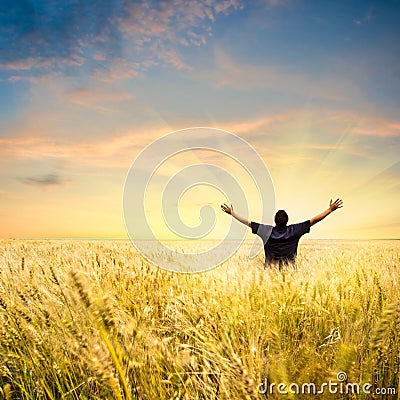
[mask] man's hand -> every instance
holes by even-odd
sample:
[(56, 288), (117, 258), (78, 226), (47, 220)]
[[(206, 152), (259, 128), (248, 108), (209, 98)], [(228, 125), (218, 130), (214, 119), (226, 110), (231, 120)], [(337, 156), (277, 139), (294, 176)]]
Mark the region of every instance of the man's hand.
[(222, 206), (221, 204), (221, 209), (225, 212), (230, 215), (232, 215), (233, 210), (233, 206), (232, 205), (228, 206), (227, 204), (223, 204)]
[(330, 210), (333, 211), (334, 211), (339, 208), (343, 207), (343, 201), (339, 198), (334, 201), (336, 202), (332, 202), (332, 198), (330, 201)]
[(233, 211), (233, 207), (232, 205), (228, 206), (227, 204), (223, 204), (222, 206), (221, 204), (221, 209), (226, 213), (230, 215), (237, 220), (242, 223), (250, 227), (252, 223), (245, 218), (239, 215)]
[(339, 208), (341, 208), (343, 206), (343, 202), (342, 200), (338, 198), (333, 203), (331, 198), (330, 203), (330, 204), (329, 208), (316, 216), (310, 219), (310, 226), (312, 226), (314, 225), (325, 218), (328, 215)]

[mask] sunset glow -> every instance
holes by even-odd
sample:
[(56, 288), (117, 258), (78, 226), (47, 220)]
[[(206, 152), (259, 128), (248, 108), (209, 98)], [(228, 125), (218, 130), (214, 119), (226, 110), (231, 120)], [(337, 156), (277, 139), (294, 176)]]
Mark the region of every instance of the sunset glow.
[[(207, 126), (226, 130), (246, 140), (262, 156), (274, 183), (277, 209), (286, 209), (291, 222), (304, 221), (328, 207), (330, 198), (342, 197), (345, 207), (313, 230), (308, 238), (399, 238), (400, 150), (400, 48), (399, 3), (394, 1), (373, 2), (255, 1), (160, 1), (84, 3), (39, 1), (10, 3), (8, 13), (0, 15), (0, 238), (69, 237), (126, 238), (122, 207), (122, 193), (126, 175), (135, 158), (146, 145), (172, 131), (197, 126)], [(197, 192), (182, 198), (182, 217), (189, 225), (197, 222), (202, 199), (216, 210), (218, 228), (211, 238), (221, 237), (230, 219), (218, 209), (223, 197), (215, 191), (199, 187)], [(258, 194), (248, 185), (249, 218), (257, 219), (259, 214)], [(173, 164), (164, 166), (171, 170), (186, 163), (184, 155)], [(160, 218), (159, 203), (152, 203), (149, 210)], [(235, 165), (226, 161), (225, 168), (235, 174)]]

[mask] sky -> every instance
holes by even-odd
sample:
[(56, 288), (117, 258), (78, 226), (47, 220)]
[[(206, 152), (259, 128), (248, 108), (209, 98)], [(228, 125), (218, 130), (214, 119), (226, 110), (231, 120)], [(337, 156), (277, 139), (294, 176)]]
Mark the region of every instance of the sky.
[[(238, 0), (183, 0), (161, 1), (97, 0), (45, 1), (0, 1), (0, 238), (80, 237), (127, 238), (122, 206), (125, 179), (134, 160), (150, 143), (176, 130), (200, 126), (226, 130), (242, 138), (257, 151), (268, 168), (275, 190), (275, 208), (288, 210), (289, 223), (304, 221), (326, 209), (331, 198), (342, 197), (345, 206), (313, 228), (308, 238), (337, 238), (342, 239), (399, 238), (400, 151), (400, 1), (356, 1), (256, 0), (249, 2)], [(202, 202), (214, 208), (217, 221), (215, 238), (225, 230), (230, 219), (218, 209), (221, 201), (238, 202), (235, 197), (227, 199), (216, 187), (195, 187), (193, 194), (180, 197), (180, 215), (188, 225), (197, 225)], [(261, 204), (250, 181), (233, 163), (211, 155), (181, 154), (170, 169), (165, 163), (163, 174), (175, 172), (194, 161), (203, 162), (214, 157), (229, 173), (240, 176), (242, 189), (247, 195), (248, 210), (235, 209), (250, 219), (259, 219)], [(168, 239), (168, 229), (163, 224), (158, 197), (163, 189), (155, 185), (145, 204), (154, 225), (160, 224), (160, 235)], [(272, 216), (261, 222), (273, 223)]]

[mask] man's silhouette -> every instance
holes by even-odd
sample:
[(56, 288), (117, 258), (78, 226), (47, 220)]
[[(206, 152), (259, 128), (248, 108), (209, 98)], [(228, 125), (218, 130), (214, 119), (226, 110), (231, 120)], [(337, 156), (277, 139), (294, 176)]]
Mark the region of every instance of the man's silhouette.
[(323, 219), (332, 212), (343, 206), (343, 201), (337, 198), (334, 202), (330, 201), (330, 205), (328, 209), (308, 220), (297, 224), (287, 225), (288, 219), (287, 213), (283, 210), (279, 210), (275, 216), (275, 226), (267, 225), (247, 220), (233, 211), (233, 207), (226, 204), (221, 205), (221, 209), (242, 223), (252, 228), (252, 233), (256, 234), (262, 238), (264, 244), (265, 258), (265, 267), (269, 265), (276, 265), (281, 269), (283, 265), (294, 264), (297, 253), (298, 242), (301, 236), (309, 232), (311, 227)]

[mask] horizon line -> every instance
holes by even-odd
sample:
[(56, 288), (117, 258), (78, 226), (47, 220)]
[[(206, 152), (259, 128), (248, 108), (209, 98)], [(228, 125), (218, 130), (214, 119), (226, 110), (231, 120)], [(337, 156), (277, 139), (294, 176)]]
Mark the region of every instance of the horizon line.
[[(0, 240), (61, 240), (106, 240), (129, 241), (133, 240), (129, 238), (117, 237), (14, 237), (3, 237), (5, 238), (0, 238)], [(354, 240), (364, 241), (373, 240), (400, 240), (400, 238), (387, 237), (389, 238), (302, 238), (302, 241), (322, 240), (326, 241), (331, 240), (347, 240), (345, 241)], [(204, 241), (202, 242), (211, 241), (219, 241), (223, 240), (222, 238), (208, 239), (182, 239), (160, 238), (157, 240), (163, 241)], [(228, 241), (252, 241), (255, 239), (231, 239)], [(158, 241), (155, 239), (148, 239), (145, 238), (141, 239), (134, 239), (140, 241)]]

